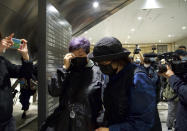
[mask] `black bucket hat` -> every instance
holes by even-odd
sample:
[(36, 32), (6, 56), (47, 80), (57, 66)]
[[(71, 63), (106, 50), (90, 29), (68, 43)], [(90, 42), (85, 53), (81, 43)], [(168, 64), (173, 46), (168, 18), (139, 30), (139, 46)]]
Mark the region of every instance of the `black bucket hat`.
[(106, 37), (102, 39), (98, 42), (96, 44), (94, 47), (93, 52), (88, 55), (88, 58), (94, 61), (100, 61), (113, 60), (125, 57), (128, 57), (129, 56), (131, 52), (124, 48), (122, 46), (121, 42), (117, 39), (113, 37)]

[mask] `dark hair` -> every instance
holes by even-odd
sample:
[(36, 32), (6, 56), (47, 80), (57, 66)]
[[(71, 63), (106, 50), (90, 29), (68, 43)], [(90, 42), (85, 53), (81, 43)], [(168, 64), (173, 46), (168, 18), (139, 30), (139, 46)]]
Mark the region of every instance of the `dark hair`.
[(85, 39), (87, 38), (81, 37), (75, 37), (77, 38), (73, 38), (69, 44), (69, 52), (72, 52), (73, 51), (81, 48), (84, 49), (87, 54), (90, 52), (90, 44), (89, 40)]
[(151, 62), (150, 58), (146, 57), (144, 57), (144, 63), (149, 64), (147, 63), (151, 63)]
[(186, 46), (181, 45), (181, 46), (178, 47), (180, 48), (184, 48), (186, 51)]
[(131, 58), (129, 56), (125, 56), (117, 59), (113, 59), (112, 62), (119, 63), (121, 65), (128, 65), (126, 64), (131, 63)]

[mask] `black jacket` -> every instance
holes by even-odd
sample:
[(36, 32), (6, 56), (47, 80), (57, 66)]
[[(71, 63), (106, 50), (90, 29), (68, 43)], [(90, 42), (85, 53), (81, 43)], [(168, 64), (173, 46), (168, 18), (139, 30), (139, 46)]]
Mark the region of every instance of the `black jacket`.
[(32, 67), (32, 62), (24, 61), (23, 62), (22, 66), (20, 66), (12, 64), (7, 60), (4, 57), (0, 56), (0, 124), (4, 123), (9, 120), (12, 116), (13, 106), (13, 101), (11, 85), (10, 78), (20, 78), (25, 77), (23, 78), (29, 79), (32, 75), (32, 71), (33, 65)]
[(109, 128), (110, 131), (150, 131), (150, 130), (154, 124), (155, 115), (156, 111), (156, 89), (151, 80), (146, 73), (143, 68), (138, 66), (130, 63), (124, 67), (121, 71), (114, 75), (110, 76), (108, 85), (107, 86), (104, 91), (104, 95), (105, 117), (105, 123)]
[[(61, 68), (57, 70), (57, 75), (53, 77), (51, 83), (49, 87), (49, 93), (53, 96), (60, 97), (59, 103), (60, 103), (59, 107), (58, 108), (55, 112), (54, 114), (58, 114), (55, 118), (55, 131), (92, 131), (97, 127), (97, 123), (96, 120), (99, 115), (99, 111), (102, 111), (101, 88), (103, 83), (102, 74), (99, 69), (99, 68), (93, 65), (90, 67), (86, 67), (82, 70), (76, 71), (77, 70), (66, 71), (65, 69)], [(71, 116), (73, 111), (73, 116)]]
[(187, 73), (182, 74), (184, 75), (178, 76), (174, 75), (169, 78), (169, 83), (170, 85), (178, 95), (179, 99), (178, 110), (177, 108), (176, 124), (176, 130), (179, 131), (187, 131)]

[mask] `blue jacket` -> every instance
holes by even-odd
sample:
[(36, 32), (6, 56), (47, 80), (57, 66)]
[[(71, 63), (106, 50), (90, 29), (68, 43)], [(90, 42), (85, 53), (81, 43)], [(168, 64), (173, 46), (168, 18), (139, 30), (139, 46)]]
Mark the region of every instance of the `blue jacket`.
[[(131, 71), (129, 73), (129, 71), (133, 65), (136, 69), (143, 70), (139, 66), (132, 64), (127, 65), (125, 68), (112, 78), (110, 78), (110, 81), (113, 81), (114, 85), (114, 86), (118, 85), (125, 86), (121, 88), (127, 88), (128, 92), (126, 95), (127, 95), (127, 100), (125, 100), (129, 102), (123, 104), (126, 105), (126, 110), (123, 110), (127, 113), (124, 117), (123, 121), (110, 125), (109, 126), (109, 130), (112, 131), (150, 131), (150, 130), (154, 123), (156, 108), (156, 94), (155, 87), (153, 83), (146, 73), (142, 71), (135, 73)], [(129, 74), (133, 75), (132, 78), (132, 83), (130, 77), (130, 75)], [(121, 97), (119, 92), (119, 94), (114, 94), (120, 97)], [(113, 112), (113, 114), (118, 114), (114, 112)], [(121, 82), (120, 84), (116, 82)], [(120, 105), (120, 107), (123, 106), (123, 105)], [(116, 89), (119, 87), (115, 87)], [(128, 78), (127, 79), (127, 80), (124, 79)], [(106, 87), (109, 88), (111, 87)]]
[(179, 99), (179, 103), (177, 111), (176, 122), (176, 127), (177, 131), (187, 131), (187, 75), (184, 75), (183, 80), (177, 76), (175, 75), (174, 75), (169, 78), (169, 83), (170, 85), (178, 95)]
[(149, 66), (151, 67), (146, 68), (144, 67), (148, 74), (151, 79), (156, 86), (157, 83), (159, 78), (156, 72), (153, 67)]

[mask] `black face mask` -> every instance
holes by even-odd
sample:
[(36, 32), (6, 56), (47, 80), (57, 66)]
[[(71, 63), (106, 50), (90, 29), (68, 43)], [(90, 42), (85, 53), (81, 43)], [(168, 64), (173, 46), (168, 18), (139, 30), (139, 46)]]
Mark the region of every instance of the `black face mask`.
[(78, 70), (83, 68), (87, 65), (88, 61), (87, 62), (87, 57), (76, 57), (72, 59), (71, 62), (70, 69), (77, 69)]
[(117, 71), (117, 69), (113, 69), (111, 64), (105, 65), (100, 65), (99, 63), (98, 67), (99, 66), (102, 73), (109, 75), (114, 75)]

